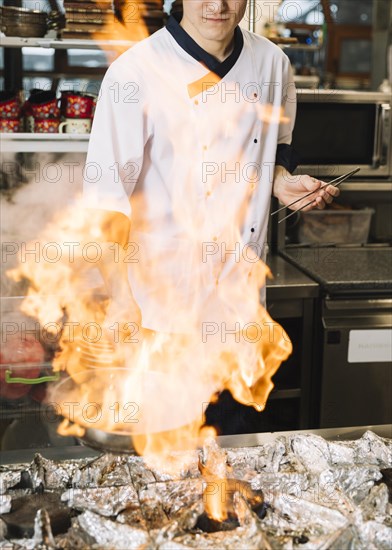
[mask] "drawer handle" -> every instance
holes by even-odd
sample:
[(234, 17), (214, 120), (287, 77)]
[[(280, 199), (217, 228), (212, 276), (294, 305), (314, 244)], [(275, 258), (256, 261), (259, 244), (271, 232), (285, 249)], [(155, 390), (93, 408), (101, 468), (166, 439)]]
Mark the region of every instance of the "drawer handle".
[(7, 369), (5, 372), (5, 379), (6, 383), (19, 383), (32, 385), (41, 383), (45, 382), (58, 381), (60, 377), (60, 371), (55, 372), (53, 375), (49, 375), (43, 376), (36, 378), (12, 377), (12, 371)]

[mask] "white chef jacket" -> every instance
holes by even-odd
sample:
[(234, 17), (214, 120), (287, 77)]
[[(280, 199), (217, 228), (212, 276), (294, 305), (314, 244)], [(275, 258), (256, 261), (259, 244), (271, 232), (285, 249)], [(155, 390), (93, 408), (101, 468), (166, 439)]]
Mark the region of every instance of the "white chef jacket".
[(242, 29), (243, 46), (234, 64), (223, 77), (219, 77), (183, 48), (166, 27), (124, 52), (109, 68), (102, 83), (91, 134), (84, 178), (84, 202), (87, 207), (119, 212), (131, 218), (129, 277), (134, 296), (141, 309), (143, 326), (152, 330), (168, 332), (187, 332), (192, 323), (244, 324), (255, 320), (260, 290), (256, 280), (254, 251), (263, 258), (265, 244), (276, 154), (278, 144), (290, 144), (295, 117), (296, 96), (289, 59), (278, 47), (265, 38)]

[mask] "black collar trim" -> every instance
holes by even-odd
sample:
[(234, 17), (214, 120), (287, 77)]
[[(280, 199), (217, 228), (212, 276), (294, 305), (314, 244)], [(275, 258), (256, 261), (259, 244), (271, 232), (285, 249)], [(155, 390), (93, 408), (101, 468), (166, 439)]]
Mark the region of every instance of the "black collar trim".
[(169, 18), (166, 27), (170, 33), (183, 50), (184, 50), (195, 59), (205, 65), (210, 70), (222, 78), (230, 71), (237, 61), (241, 53), (243, 47), (244, 41), (242, 33), (239, 27), (237, 26), (234, 31), (234, 47), (233, 51), (228, 58), (221, 62), (216, 59), (197, 44), (183, 28), (179, 24), (181, 18), (178, 13), (176, 16), (172, 15)]

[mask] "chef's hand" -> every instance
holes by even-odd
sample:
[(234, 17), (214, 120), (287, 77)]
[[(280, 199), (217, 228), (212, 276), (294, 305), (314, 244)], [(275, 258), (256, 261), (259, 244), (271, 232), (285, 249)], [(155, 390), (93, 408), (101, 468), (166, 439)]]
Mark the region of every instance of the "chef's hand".
[(311, 191), (315, 191), (314, 195), (309, 196), (302, 201), (297, 202), (291, 209), (296, 210), (313, 199), (313, 203), (302, 210), (306, 211), (316, 208), (323, 209), (328, 204), (332, 203), (333, 199), (339, 196), (340, 192), (338, 188), (331, 185), (317, 192), (317, 191), (325, 182), (312, 177), (308, 175), (300, 175), (292, 176), (283, 166), (276, 166), (275, 170), (273, 188), (273, 194), (279, 201), (282, 205), (287, 205), (302, 197)]

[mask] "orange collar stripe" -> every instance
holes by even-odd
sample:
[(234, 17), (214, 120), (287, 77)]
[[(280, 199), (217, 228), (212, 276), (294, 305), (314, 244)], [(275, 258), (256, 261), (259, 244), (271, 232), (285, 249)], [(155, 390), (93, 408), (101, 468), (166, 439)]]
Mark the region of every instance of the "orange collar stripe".
[(190, 98), (192, 98), (198, 95), (204, 91), (208, 90), (217, 84), (223, 79), (211, 71), (204, 76), (200, 79), (196, 81), (191, 83), (187, 85), (188, 90), (188, 94)]

